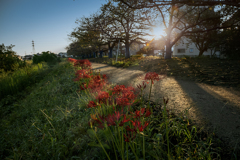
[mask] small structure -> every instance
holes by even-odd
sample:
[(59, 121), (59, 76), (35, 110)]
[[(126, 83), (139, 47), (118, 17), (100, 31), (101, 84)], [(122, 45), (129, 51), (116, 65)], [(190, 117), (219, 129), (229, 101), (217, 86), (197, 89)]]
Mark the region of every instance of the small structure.
[(67, 53), (61, 52), (60, 53), (59, 52), (57, 56), (63, 58), (68, 57)]
[(23, 58), (23, 60), (32, 60), (33, 56), (34, 55), (25, 55)]

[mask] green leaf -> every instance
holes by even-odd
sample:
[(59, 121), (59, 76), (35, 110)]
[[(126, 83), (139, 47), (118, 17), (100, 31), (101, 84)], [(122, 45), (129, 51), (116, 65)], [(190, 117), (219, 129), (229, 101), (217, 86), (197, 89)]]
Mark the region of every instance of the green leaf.
[(101, 147), (103, 146), (104, 148), (109, 149), (111, 148), (106, 144), (102, 144), (102, 146), (100, 144), (96, 144), (95, 142), (91, 142), (87, 144), (90, 146), (103, 148)]
[(94, 130), (90, 129), (88, 129), (87, 132), (91, 138), (95, 138), (95, 134), (96, 134)]

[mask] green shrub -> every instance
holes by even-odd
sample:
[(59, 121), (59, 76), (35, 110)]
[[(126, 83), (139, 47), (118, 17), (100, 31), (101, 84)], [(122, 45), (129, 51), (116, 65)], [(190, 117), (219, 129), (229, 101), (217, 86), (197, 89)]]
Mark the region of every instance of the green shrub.
[(0, 97), (3, 98), (8, 95), (12, 95), (16, 94), (21, 91), (25, 89), (26, 87), (31, 86), (31, 85), (36, 83), (42, 79), (43, 79), (44, 75), (46, 75), (49, 71), (47, 67), (46, 65), (46, 67), (41, 63), (40, 63), (36, 65), (27, 65), (27, 66), (14, 71), (14, 72), (8, 71), (10, 72), (7, 72), (3, 71), (0, 75)]
[(42, 52), (42, 55), (34, 55), (33, 60), (33, 64), (37, 64), (43, 62), (51, 63), (56, 64), (54, 63), (60, 62), (60, 57), (57, 57), (55, 54), (48, 51), (46, 52)]
[(16, 52), (12, 51), (12, 49), (14, 46), (15, 45), (6, 46), (5, 47), (3, 43), (1, 46), (0, 44), (0, 60), (1, 58), (0, 65), (0, 69), (6, 71), (13, 71), (19, 68), (25, 67), (26, 66), (26, 62), (21, 60), (17, 57)]

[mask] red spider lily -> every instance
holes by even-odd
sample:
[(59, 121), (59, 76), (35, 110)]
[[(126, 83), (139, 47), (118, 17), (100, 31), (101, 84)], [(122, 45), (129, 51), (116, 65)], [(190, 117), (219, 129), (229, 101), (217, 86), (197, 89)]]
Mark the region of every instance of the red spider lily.
[(97, 95), (96, 99), (99, 103), (103, 103), (106, 104), (107, 103), (107, 99), (110, 97), (108, 92), (102, 91), (101, 91), (98, 93), (98, 97)]
[(103, 121), (101, 121), (95, 117), (97, 116), (95, 115), (90, 114), (92, 115), (90, 115), (92, 119), (91, 121), (90, 119), (89, 126), (91, 122), (93, 126), (96, 122), (98, 124), (97, 127), (101, 129), (105, 128), (104, 127), (103, 122), (104, 122), (104, 118), (103, 120), (101, 116), (98, 117)]
[(101, 78), (99, 75), (95, 75), (97, 76), (92, 76), (92, 79), (89, 81), (88, 88), (93, 91), (101, 90), (102, 89), (105, 84), (106, 86), (106, 80)]
[(74, 66), (77, 67), (81, 67), (83, 69), (91, 67), (91, 64), (89, 60), (78, 60), (74, 62)]
[(136, 138), (136, 130), (135, 129), (131, 129), (128, 125), (126, 128), (127, 132), (127, 134), (123, 134), (124, 138), (125, 136), (125, 141), (128, 142), (132, 141), (133, 140)]
[(141, 89), (145, 89), (146, 87), (145, 80), (144, 82), (143, 80), (142, 85), (140, 84), (136, 86), (141, 90)]
[(141, 118), (139, 117), (143, 116), (144, 112), (145, 112), (145, 108), (140, 108), (142, 109), (138, 111), (138, 110), (135, 111), (135, 115), (134, 118)]
[(134, 129), (131, 129), (128, 125), (125, 129), (128, 131), (132, 132), (136, 132), (136, 131), (135, 127)]
[(150, 110), (148, 109), (146, 109), (145, 117), (149, 117), (151, 114)]
[(87, 89), (87, 84), (86, 83), (82, 83), (80, 86), (80, 90), (84, 90)]
[(102, 90), (102, 89), (104, 86), (105, 84), (106, 86), (106, 80), (101, 78), (99, 75), (95, 75), (90, 76), (90, 78), (88, 82), (88, 84), (87, 86), (85, 82), (82, 82), (80, 85), (80, 89), (83, 90), (87, 89), (87, 88), (92, 92), (94, 92)]
[(122, 114), (121, 115), (119, 111), (115, 111), (115, 117), (118, 122), (120, 118), (121, 118)]
[(124, 85), (117, 85), (111, 90), (113, 90), (113, 94), (115, 94), (120, 95), (118, 94), (122, 93), (122, 91), (126, 89)]
[(104, 119), (107, 121), (107, 125), (110, 126), (115, 126), (116, 124), (115, 120), (115, 116), (113, 115), (109, 115)]
[(86, 108), (93, 108), (97, 107), (97, 104), (93, 101), (89, 101), (88, 107)]
[(113, 96), (117, 96), (116, 100), (116, 104), (120, 106), (127, 106), (132, 104), (137, 96), (134, 94), (134, 90), (135, 91), (133, 87), (127, 87), (127, 88), (123, 85), (117, 85), (112, 89), (113, 93), (112, 91)]
[(111, 125), (115, 126), (117, 124), (115, 123), (119, 121), (119, 120), (122, 116), (122, 115), (119, 111), (115, 111), (115, 113), (111, 114), (108, 115), (105, 119), (107, 122), (108, 126), (113, 126)]
[(93, 76), (90, 75), (90, 70), (82, 69), (84, 70), (79, 70), (74, 74), (78, 77), (74, 79), (74, 81), (78, 81), (84, 78), (89, 79)]
[(119, 95), (124, 93), (127, 92), (134, 92), (135, 90), (133, 87), (129, 86), (130, 87), (126, 87), (123, 85), (117, 85), (112, 89), (113, 93), (114, 94)]
[(102, 76), (103, 79), (107, 79), (107, 77), (104, 73)]
[(134, 118), (137, 118), (141, 116), (140, 113), (140, 111), (135, 111), (135, 115)]
[(124, 124), (125, 123), (129, 121), (131, 121), (125, 117), (127, 116), (125, 114), (124, 117), (122, 121), (120, 122), (119, 126), (123, 126)]
[(129, 100), (130, 99), (122, 97), (120, 98), (116, 98), (116, 104), (120, 106), (126, 106), (130, 105)]
[(70, 62), (74, 62), (73, 63), (77, 61), (76, 59), (68, 58), (69, 63)]
[(164, 104), (167, 104), (169, 100), (168, 97), (166, 100), (163, 96), (163, 100)]
[[(141, 116), (147, 117), (149, 117), (151, 114), (150, 110), (148, 109), (145, 110), (145, 108), (141, 108), (141, 110), (137, 110), (133, 113), (131, 112), (133, 115), (134, 113), (134, 118), (138, 118), (143, 117)], [(145, 114), (145, 116), (144, 116), (144, 112)], [(145, 111), (146, 111), (147, 112), (145, 112)]]
[(151, 80), (151, 83), (154, 84), (153, 81), (157, 80), (158, 82), (160, 79), (158, 74), (154, 72), (150, 72), (145, 75), (145, 80)]
[(142, 126), (140, 121), (136, 120), (137, 121), (131, 121), (134, 127), (134, 128), (139, 130), (139, 132), (143, 132), (144, 129), (149, 125), (149, 121), (146, 121), (144, 125), (145, 126)]

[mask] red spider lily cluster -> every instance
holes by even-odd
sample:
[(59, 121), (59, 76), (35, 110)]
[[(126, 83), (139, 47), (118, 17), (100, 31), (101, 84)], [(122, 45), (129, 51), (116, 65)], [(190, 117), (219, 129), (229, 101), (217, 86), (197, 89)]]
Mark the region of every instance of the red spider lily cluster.
[[(76, 60), (69, 57), (68, 61), (74, 63), (75, 68), (80, 67), (82, 68), (76, 71), (75, 76), (77, 77), (73, 80), (80, 83), (80, 89), (83, 90), (87, 89), (92, 92), (96, 93), (95, 99), (88, 102), (87, 108), (91, 108), (94, 110), (100, 107), (107, 106), (112, 108), (110, 113), (106, 115), (97, 113), (91, 115), (91, 119), (89, 123), (92, 126), (99, 127), (97, 128), (104, 129), (107, 127), (123, 127), (123, 136), (125, 137), (125, 141), (128, 142), (133, 141), (136, 137), (137, 132), (143, 132), (145, 128), (151, 123), (147, 120), (151, 114), (150, 109), (142, 108), (133, 112), (131, 110), (131, 104), (136, 100), (137, 96), (135, 90), (132, 86), (127, 87), (123, 85), (117, 85), (113, 88), (108, 89), (106, 90), (107, 79), (106, 75), (100, 76), (102, 75), (94, 75), (91, 69), (91, 63), (87, 60)], [(147, 80), (158, 80), (155, 74), (148, 75), (144, 78)], [(143, 84), (138, 86), (139, 89), (147, 87), (144, 81)], [(102, 89), (105, 88), (105, 90)]]
[(82, 67), (80, 68), (85, 69), (91, 67), (91, 65), (90, 61), (86, 59), (87, 60), (78, 60), (70, 58), (68, 58), (69, 63), (70, 62), (73, 62), (75, 67)]
[(76, 71), (75, 76), (76, 74), (76, 78), (73, 80), (80, 83), (80, 90), (83, 90), (88, 89), (93, 92), (98, 90), (102, 90), (103, 86), (107, 83), (107, 79), (106, 75), (101, 76), (99, 75), (93, 75), (93, 73), (91, 69), (91, 64), (89, 60), (78, 60), (70, 58), (68, 58), (68, 61), (74, 63), (74, 65), (77, 69), (77, 67), (81, 67), (81, 69)]
[[(126, 129), (126, 135), (124, 132), (125, 141), (128, 142), (129, 142), (135, 139), (138, 132), (143, 132), (145, 128), (149, 125), (150, 121), (143, 121), (139, 118), (142, 117), (148, 117), (152, 114), (151, 113), (148, 109), (144, 115), (144, 111), (146, 110), (141, 109), (141, 111), (137, 111), (135, 113), (127, 114), (122, 113), (124, 112), (116, 111), (112, 114), (106, 115), (108, 116), (103, 116), (97, 115), (98, 118), (96, 118), (96, 115), (91, 115), (91, 121), (90, 123), (101, 129), (105, 129), (104, 124), (105, 122), (108, 127), (115, 126), (124, 127), (125, 131)], [(138, 113), (139, 113), (141, 112), (141, 115), (138, 114), (136, 118), (136, 115)]]
[(102, 90), (103, 88), (106, 84), (106, 75), (103, 75), (102, 77), (99, 75), (91, 75), (87, 80), (87, 81), (82, 82), (80, 86), (81, 91), (82, 90), (89, 89), (91, 91), (95, 91)]
[[(131, 105), (136, 99), (135, 90), (133, 87), (126, 87), (123, 85), (116, 85), (113, 89), (109, 89), (109, 92), (110, 90), (111, 94), (105, 91), (99, 91), (96, 97), (96, 102), (92, 101), (89, 102), (88, 107), (89, 108), (98, 107), (96, 106), (101, 106), (101, 104), (109, 105), (113, 105), (114, 106), (114, 104), (120, 107), (123, 107)], [(112, 108), (116, 109), (114, 107)]]

